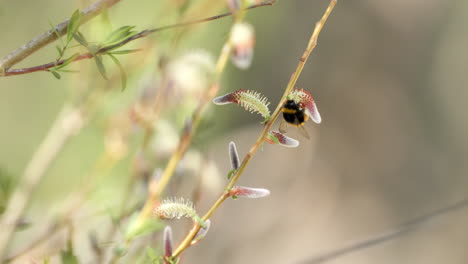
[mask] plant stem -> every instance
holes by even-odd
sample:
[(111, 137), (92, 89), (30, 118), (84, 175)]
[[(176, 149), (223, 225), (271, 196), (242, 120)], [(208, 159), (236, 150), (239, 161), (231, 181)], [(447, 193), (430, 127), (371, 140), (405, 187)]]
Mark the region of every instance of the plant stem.
[[(299, 63), (288, 84), (278, 105), (271, 118), (266, 124), (262, 132), (243, 160), (238, 170), (236, 171), (227, 185), (224, 191), (217, 200), (203, 217), (202, 220), (204, 221), (208, 220), (221, 205), (229, 196), (229, 191), (236, 183), (242, 174), (248, 164), (258, 149), (263, 143), (267, 134), (280, 113), (283, 105), (287, 96), (292, 90), (296, 83), (309, 56), (316, 46), (318, 37), (325, 23), (336, 4), (337, 0), (331, 0), (329, 5), (319, 22), (317, 22), (311, 37), (303, 54), (299, 61)], [(191, 242), (199, 230), (201, 226), (195, 222), (191, 230), (186, 236), (173, 253), (173, 257), (177, 257), (186, 249), (190, 246)]]
[[(56, 30), (52, 29), (42, 34), (31, 40), (27, 43), (18, 48), (0, 60), (0, 76), (5, 74), (8, 69), (14, 65), (18, 63), (40, 49), (51, 43), (66, 33), (67, 27), (70, 19), (68, 19), (54, 27)], [(82, 11), (82, 19), (80, 20), (80, 24), (83, 24), (99, 14), (104, 10), (112, 6), (122, 0), (100, 0)], [(55, 33), (57, 32), (59, 36)]]
[[(144, 30), (113, 45), (101, 48), (93, 54), (91, 53), (87, 53), (81, 54), (74, 59), (73, 62), (92, 58), (123, 46), (131, 41), (142, 38), (154, 33), (166, 30), (207, 22), (231, 16), (233, 13), (229, 12), (223, 14), (186, 22), (164, 26), (152, 29)], [(48, 71), (50, 68), (61, 65), (66, 61), (64, 60), (56, 60), (48, 63), (36, 66), (24, 68), (7, 70), (12, 66), (18, 62), (15, 62), (7, 67), (2, 65), (2, 61), (0, 61), (0, 77), (20, 75), (41, 71)], [(260, 7), (273, 5), (276, 0), (272, 0), (257, 4), (248, 7), (245, 9), (252, 9)], [(2, 60), (4, 60), (20, 49), (17, 49)], [(66, 22), (68, 25), (68, 20), (56, 26), (58, 27)], [(67, 32), (62, 32), (57, 30), (61, 36), (62, 35)], [(30, 44), (33, 40), (29, 43), (24, 45), (23, 47)], [(4, 72), (1, 71), (3, 66)], [(64, 26), (66, 31), (66, 23)], [(47, 43), (43, 45), (49, 44)]]
[(80, 110), (65, 106), (52, 126), (46, 137), (34, 154), (16, 188), (0, 221), (0, 225), (2, 228), (2, 232), (0, 232), (0, 260), (2, 260), (7, 246), (12, 235), (16, 228), (16, 224), (22, 215), (28, 203), (33, 192), (43, 176), (63, 147), (74, 134), (81, 129), (85, 121), (83, 116)]

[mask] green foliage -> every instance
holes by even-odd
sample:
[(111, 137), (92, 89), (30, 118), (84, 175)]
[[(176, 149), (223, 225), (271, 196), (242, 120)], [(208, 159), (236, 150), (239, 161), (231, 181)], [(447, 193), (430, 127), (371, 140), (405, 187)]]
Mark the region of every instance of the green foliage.
[(67, 26), (67, 42), (69, 42), (73, 39), (74, 35), (77, 31), (80, 25), (81, 19), (81, 14), (79, 10), (76, 10), (72, 15)]
[(79, 261), (75, 254), (74, 255), (72, 243), (69, 241), (67, 250), (65, 250), (60, 253), (62, 264), (79, 264)]
[(154, 249), (148, 246), (147, 245), (145, 252), (146, 250), (146, 259), (149, 261), (146, 261), (143, 263), (159, 264), (163, 262), (162, 257), (163, 256), (158, 255)]
[(102, 58), (100, 55), (95, 55), (94, 60), (99, 71), (101, 75), (104, 79), (108, 80), (108, 79), (105, 67), (103, 63)]
[(136, 27), (134, 26), (123, 26), (119, 28), (110, 33), (104, 42), (104, 46), (106, 46), (118, 43), (136, 34), (136, 33), (137, 32), (132, 30)]
[(127, 240), (131, 240), (137, 237), (149, 234), (162, 229), (164, 225), (160, 220), (155, 218), (149, 219), (140, 219), (138, 213), (134, 213), (130, 218), (128, 222), (127, 227), (125, 231), (125, 237)]
[(233, 175), (236, 171), (236, 169), (233, 169), (229, 171), (227, 175), (227, 179), (229, 180)]
[(116, 65), (118, 68), (120, 72), (121, 80), (122, 91), (125, 90), (127, 82), (127, 76), (124, 68), (117, 58), (113, 55), (109, 53), (108, 55)]
[(6, 171), (1, 168), (0, 169), (0, 216), (4, 211), (5, 209), (12, 191), (13, 185), (12, 176), (7, 173)]

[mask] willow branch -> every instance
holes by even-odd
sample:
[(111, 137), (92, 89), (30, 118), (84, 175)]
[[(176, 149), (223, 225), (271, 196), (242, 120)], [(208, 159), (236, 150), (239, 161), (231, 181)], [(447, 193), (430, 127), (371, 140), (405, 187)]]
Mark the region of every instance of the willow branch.
[[(208, 105), (217, 93), (219, 89), (219, 85), (218, 82), (228, 60), (232, 47), (230, 41), (227, 41), (223, 47), (215, 67), (214, 82), (199, 103), (192, 115), (192, 118), (186, 125), (178, 145), (175, 151), (171, 157), (162, 174), (161, 179), (157, 182), (154, 181), (150, 183), (149, 192), (149, 196), (144, 206), (140, 215), (140, 219), (144, 219), (150, 215), (152, 209), (169, 182), (173, 175), (177, 165), (187, 150), (191, 143), (194, 132), (197, 128), (201, 120), (203, 112), (205, 111)], [(236, 22), (242, 19), (245, 10), (263, 6), (271, 5), (276, 1), (274, 0), (251, 6), (237, 13), (236, 18)], [(204, 19), (192, 22), (187, 22), (192, 24), (232, 15), (234, 13), (227, 13), (208, 19)], [(180, 25), (188, 25), (187, 23), (183, 23)]]
[[(195, 20), (171, 25), (164, 26), (152, 29), (144, 30), (115, 44), (108, 46), (102, 48), (93, 54), (91, 53), (87, 53), (81, 54), (72, 61), (74, 62), (86, 59), (90, 59), (94, 57), (116, 49), (123, 46), (128, 43), (134, 40), (142, 38), (154, 33), (176, 28), (178, 28), (197, 24), (211, 21), (231, 16), (234, 14), (232, 12), (228, 12), (223, 14)], [(43, 71), (47, 71), (51, 68), (61, 65), (66, 61), (64, 60), (59, 60), (36, 66), (24, 68), (7, 70), (4, 71), (2, 75), (1, 70), (0, 72), (0, 77), (5, 76), (12, 76), (26, 74), (34, 72)], [(252, 9), (265, 6), (271, 6), (276, 0), (271, 0), (269, 1), (253, 5), (246, 8), (247, 9)], [(0, 70), (2, 65), (0, 63)], [(8, 67), (4, 67), (5, 70)], [(65, 28), (66, 31), (66, 25)]]
[(29, 163), (13, 194), (0, 221), (0, 225), (3, 229), (0, 233), (0, 261), (2, 260), (11, 237), (17, 225), (18, 221), (23, 213), (33, 192), (46, 171), (67, 142), (81, 128), (85, 122), (81, 111), (68, 107), (64, 108), (51, 128), (46, 137), (39, 147)]
[[(227, 185), (224, 192), (220, 195), (218, 199), (203, 217), (202, 220), (204, 221), (208, 220), (221, 205), (229, 196), (229, 192), (234, 186), (256, 152), (264, 142), (267, 135), (276, 119), (277, 119), (287, 96), (292, 90), (296, 83), (309, 56), (317, 44), (318, 37), (325, 23), (337, 2), (337, 0), (331, 0), (329, 5), (319, 22), (317, 22), (306, 49), (299, 60), (299, 63), (288, 84), (279, 103), (270, 120), (266, 123), (262, 132), (243, 160), (238, 170), (236, 171)], [(189, 247), (193, 239), (199, 230), (200, 228), (199, 223), (195, 223), (191, 230), (173, 253), (173, 257), (179, 256), (183, 251)]]
[[(42, 34), (31, 40), (27, 43), (18, 48), (0, 60), (0, 75), (4, 75), (7, 70), (14, 65), (20, 62), (35, 52), (56, 40), (62, 35), (66, 34), (69, 18), (63, 22), (57, 25), (52, 29)], [(83, 10), (81, 16), (80, 25), (85, 23), (99, 14), (104, 10), (108, 8), (121, 1), (122, 0), (100, 0)]]

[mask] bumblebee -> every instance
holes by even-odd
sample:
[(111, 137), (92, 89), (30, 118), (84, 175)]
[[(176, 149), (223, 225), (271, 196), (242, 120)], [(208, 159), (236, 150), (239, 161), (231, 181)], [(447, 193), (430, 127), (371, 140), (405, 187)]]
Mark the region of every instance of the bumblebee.
[(288, 125), (294, 126), (298, 128), (302, 135), (309, 139), (311, 138), (308, 133), (303, 126), (309, 118), (304, 108), (297, 103), (293, 100), (287, 100), (282, 109), (283, 116), (283, 120), (281, 122), (279, 129), (280, 133), (286, 133)]

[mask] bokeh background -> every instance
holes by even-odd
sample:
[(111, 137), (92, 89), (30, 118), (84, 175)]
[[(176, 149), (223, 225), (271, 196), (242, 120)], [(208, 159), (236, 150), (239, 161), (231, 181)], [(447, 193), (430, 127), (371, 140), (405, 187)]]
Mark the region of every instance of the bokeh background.
[[(240, 180), (241, 185), (267, 188), (273, 193), (267, 198), (256, 200), (228, 200), (212, 219), (212, 228), (205, 239), (185, 253), (183, 263), (313, 263), (314, 257), (400, 228), (406, 222), (457, 202), (466, 198), (468, 135), (467, 103), (468, 63), (467, 2), (462, 0), (443, 0), (383, 1), (360, 0), (339, 2), (319, 39), (319, 45), (311, 56), (297, 84), (313, 94), (323, 119), (322, 125), (306, 124), (312, 140), (305, 140), (294, 128), (288, 133), (302, 142), (295, 150), (266, 144), (255, 156)], [(111, 81), (103, 80), (92, 61), (77, 62), (69, 67), (80, 73), (62, 75), (61, 81), (44, 72), (0, 79), (0, 176), (4, 186), (14, 185), (64, 105), (76, 105), (93, 90), (99, 90), (88, 121), (76, 136), (72, 136), (46, 174), (34, 195), (25, 217), (31, 226), (17, 234), (11, 244), (11, 254), (20, 250), (60, 214), (63, 201), (92, 176), (96, 189), (85, 207), (76, 212), (74, 241), (82, 263), (94, 263), (87, 236), (90, 230), (104, 231), (111, 228), (106, 212), (119, 209), (129, 179), (138, 174), (138, 145), (142, 137), (140, 128), (127, 125), (128, 110), (145, 90), (158, 89), (161, 61), (176, 59), (184, 54), (203, 49), (216, 57), (229, 31), (231, 18), (187, 28), (168, 31), (131, 43), (130, 47), (146, 49), (142, 54), (121, 55), (129, 77), (127, 89), (121, 92), (117, 68), (110, 66)], [(247, 19), (256, 29), (256, 45), (253, 65), (244, 72), (229, 64), (224, 74), (221, 93), (242, 89), (252, 89), (262, 92), (275, 105), (297, 64), (315, 24), (328, 4), (325, 0), (280, 1), (271, 7), (259, 8), (248, 12)], [(207, 114), (190, 151), (180, 167), (168, 194), (192, 197), (195, 191), (199, 211), (204, 212), (222, 190), (230, 167), (227, 152), (228, 141), (236, 141), (241, 156), (247, 152), (261, 130), (258, 117), (233, 106), (213, 106)], [(461, 209), (446, 213), (420, 225), (414, 230), (382, 243), (336, 258), (328, 263), (468, 263), (465, 246), (468, 241), (468, 211)], [(89, 38), (99, 40), (111, 30), (123, 25), (135, 25), (139, 30), (174, 23), (182, 18), (202, 17), (227, 11), (224, 1), (192, 1), (186, 14), (178, 14), (182, 1), (139, 1), (123, 1), (82, 27)], [(86, 6), (91, 2), (50, 0), (30, 1), (2, 0), (0, 4), (0, 21), (3, 26), (0, 52), (2, 56), (68, 17), (77, 8)], [(151, 148), (155, 152), (146, 165), (151, 168), (164, 167), (167, 154), (157, 152), (164, 146), (169, 151), (192, 107), (176, 105), (177, 100), (163, 111), (164, 126)], [(116, 126), (122, 138), (125, 152), (108, 171), (96, 163), (109, 148), (109, 136)], [(63, 231), (54, 242), (40, 247), (17, 263), (36, 263), (52, 248), (63, 247)], [(55, 48), (51, 45), (16, 66), (25, 67), (52, 61), (56, 56)], [(174, 227), (176, 241), (182, 238), (189, 228), (189, 222), (178, 223), (168, 222)], [(144, 184), (138, 182), (132, 192), (136, 202), (145, 195)], [(105, 249), (114, 248), (116, 241), (101, 241)], [(189, 92), (182, 90), (168, 96), (183, 98)], [(157, 249), (160, 233), (150, 237)], [(129, 256), (121, 261), (131, 263), (135, 260)], [(5, 204), (5, 190), (1, 197)]]

